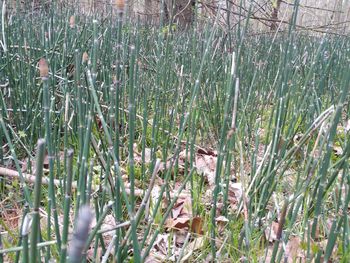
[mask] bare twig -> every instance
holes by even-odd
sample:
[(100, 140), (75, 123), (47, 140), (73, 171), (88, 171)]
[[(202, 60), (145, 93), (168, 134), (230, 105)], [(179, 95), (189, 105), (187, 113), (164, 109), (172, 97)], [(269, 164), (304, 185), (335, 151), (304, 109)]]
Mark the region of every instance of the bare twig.
[[(0, 167), (0, 175), (5, 177), (12, 178), (19, 178), (19, 174), (17, 171), (2, 167)], [(22, 173), (23, 176), (25, 181), (32, 184), (35, 182), (35, 178), (36, 178), (34, 175), (26, 173)], [(45, 185), (49, 185), (49, 178), (47, 177), (43, 177), (42, 180), (42, 184)], [(135, 189), (135, 196), (142, 196), (143, 192), (143, 191), (139, 189)], [(60, 180), (56, 179), (54, 180), (54, 184), (56, 187), (60, 187), (62, 185), (61, 184)], [(73, 182), (72, 183), (72, 189), (77, 189), (77, 182), (75, 181)], [(129, 194), (130, 194), (130, 189), (128, 188), (126, 188), (126, 193)], [(93, 191), (95, 187), (93, 185)]]

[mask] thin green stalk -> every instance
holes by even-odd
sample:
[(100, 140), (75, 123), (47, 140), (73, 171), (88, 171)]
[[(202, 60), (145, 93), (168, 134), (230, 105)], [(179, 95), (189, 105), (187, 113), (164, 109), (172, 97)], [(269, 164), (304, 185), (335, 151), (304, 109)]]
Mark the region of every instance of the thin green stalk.
[(39, 211), (41, 200), (41, 192), (42, 186), (41, 188), (43, 172), (43, 167), (45, 148), (45, 140), (41, 139), (38, 142), (37, 147), (38, 147), (36, 159), (36, 178), (34, 189), (34, 199), (32, 215), (32, 220), (30, 246), (30, 262), (34, 263), (37, 262), (38, 247), (37, 246), (40, 228), (39, 226), (40, 222), (40, 216)]
[(69, 220), (70, 207), (72, 190), (73, 168), (73, 153), (74, 153), (72, 149), (69, 149), (67, 153), (67, 160), (66, 158), (67, 166), (67, 176), (65, 189), (66, 189), (64, 204), (64, 216), (63, 221), (62, 240), (61, 253), (60, 259), (60, 263), (66, 263), (67, 251), (68, 240)]
[(29, 236), (32, 220), (30, 217), (30, 215), (26, 214), (23, 221), (22, 229), (21, 233), (22, 237), (23, 250), (22, 251), (22, 263), (26, 263), (29, 262)]
[[(47, 146), (49, 163), (49, 186), (48, 209), (48, 214), (53, 213), (55, 234), (56, 236), (58, 249), (60, 250), (61, 241), (60, 240), (60, 234), (58, 218), (58, 212), (57, 210), (56, 199), (54, 181), (54, 156), (53, 143), (51, 138), (52, 126), (51, 128), (50, 104), (49, 77), (48, 79), (49, 70), (48, 65), (45, 59), (41, 59), (39, 62), (39, 66), (40, 76), (42, 80), (43, 84), (43, 110), (45, 125), (45, 138)], [(47, 228), (47, 232), (49, 239), (51, 236), (51, 221), (49, 218)]]
[(77, 218), (71, 243), (68, 253), (68, 262), (71, 263), (80, 263), (86, 260), (86, 249), (85, 245), (89, 236), (90, 225), (92, 220), (92, 214), (90, 208), (85, 205), (80, 208), (78, 217)]
[[(16, 252), (21, 251), (23, 250), (23, 246), (22, 246), (11, 247), (13, 248), (4, 249), (0, 250), (0, 254), (5, 254), (12, 253)], [(49, 241), (37, 243), (37, 247), (38, 249), (47, 247), (48, 246), (56, 245), (56, 240), (51, 240), (53, 241)], [(29, 243), (29, 248), (30, 250), (31, 246)], [(27, 261), (30, 262), (32, 261)]]
[[(315, 206), (315, 210), (314, 217), (311, 234), (312, 238), (315, 238), (318, 222), (319, 217), (321, 213), (321, 204), (323, 199), (324, 191), (326, 184), (327, 171), (330, 164), (330, 161), (333, 145), (338, 124), (341, 117), (343, 105), (348, 94), (349, 88), (345, 84), (344, 86), (336, 110), (332, 123), (328, 139), (328, 143), (326, 147), (326, 153), (320, 169), (320, 174), (319, 187), (317, 192), (317, 196)], [(344, 79), (345, 83), (349, 83), (350, 77), (348, 76)]]

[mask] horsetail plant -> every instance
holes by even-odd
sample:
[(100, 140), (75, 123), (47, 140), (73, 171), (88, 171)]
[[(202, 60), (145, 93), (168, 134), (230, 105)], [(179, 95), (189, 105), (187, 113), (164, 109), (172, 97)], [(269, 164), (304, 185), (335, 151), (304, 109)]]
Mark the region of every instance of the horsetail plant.
[(66, 261), (67, 253), (68, 237), (69, 219), (70, 207), (72, 195), (72, 190), (73, 168), (73, 150), (69, 150), (67, 154), (67, 177), (65, 189), (66, 189), (64, 205), (64, 215), (62, 235), (62, 240), (60, 263), (65, 263)]
[[(116, 16), (110, 12), (100, 15), (97, 7), (92, 15), (61, 5), (59, 1), (48, 4), (46, 8), (25, 3), (26, 13), (19, 0), (14, 11), (6, 8), (10, 15), (1, 18), (0, 83), (0, 138), (2, 142), (0, 180), (1, 237), (0, 253), (4, 261), (31, 262), (34, 245), (37, 259), (77, 262), (91, 260), (142, 261), (151, 260), (155, 252), (160, 252), (158, 238), (167, 238), (168, 245), (177, 243), (177, 231), (168, 225), (181, 207), (180, 193), (190, 199), (189, 217), (201, 217), (203, 234), (191, 233), (188, 226), (184, 242), (166, 250), (165, 260), (174, 250), (174, 260), (202, 261), (206, 260), (229, 261), (290, 260), (290, 241), (299, 242), (296, 261), (347, 260), (349, 244), (349, 220), (347, 212), (349, 201), (348, 159), (350, 155), (349, 128), (348, 78), (350, 42), (346, 36), (301, 31), (298, 18), (299, 0), (293, 1), (291, 16), (279, 24), (278, 31), (255, 34), (252, 18), (258, 8), (254, 1), (242, 1), (236, 13), (221, 17), (227, 10), (221, 7), (214, 12), (215, 20), (203, 20), (206, 12), (197, 17), (192, 26), (185, 29), (175, 22), (182, 13), (173, 13), (177, 3), (172, 8), (164, 1), (160, 1), (161, 10), (152, 5), (151, 12), (160, 14), (156, 23), (144, 23), (143, 17), (126, 16), (128, 3), (123, 0), (114, 0), (113, 5)], [(45, 138), (47, 152), (43, 165), (49, 170), (42, 176), (41, 213), (45, 213), (45, 223), (34, 225), (26, 211), (36, 209), (36, 172), (33, 155), (38, 138)], [(14, 231), (6, 213), (15, 207), (21, 222), (20, 230)], [(187, 253), (198, 237), (204, 241), (201, 247)], [(37, 236), (32, 243), (28, 229), (37, 228)], [(79, 234), (68, 235), (72, 223)], [(97, 223), (89, 234), (89, 225), (93, 218)], [(104, 228), (111, 218), (115, 225)], [(196, 12), (202, 11), (200, 5), (195, 5)]]
[[(52, 130), (51, 125), (50, 108), (50, 104), (49, 79), (49, 66), (45, 58), (41, 58), (39, 61), (39, 71), (40, 75), (43, 85), (43, 111), (45, 123), (45, 135), (47, 147), (49, 163), (49, 187), (48, 210), (48, 214), (53, 213), (55, 234), (56, 236), (58, 249), (60, 249), (60, 234), (58, 218), (58, 214), (56, 204), (56, 198), (54, 184), (54, 153), (53, 144), (51, 138), (51, 134)], [(49, 216), (47, 223), (47, 228), (48, 236), (50, 236), (51, 230), (51, 219)], [(49, 254), (50, 249), (48, 247), (48, 257), (50, 257)]]
[(26, 263), (24, 262), (29, 262), (29, 236), (32, 220), (30, 214), (26, 214), (24, 218), (21, 232), (23, 248), (22, 252), (22, 261), (20, 262)]
[[(31, 214), (32, 218), (31, 228), (30, 249), (30, 262), (37, 262), (38, 254), (40, 259), (40, 253), (38, 253), (38, 249), (37, 245), (40, 234), (40, 213), (39, 211), (41, 199), (41, 190), (43, 171), (43, 167), (45, 148), (45, 139), (40, 139), (37, 145), (36, 168), (35, 186), (34, 191), (34, 195), (33, 210)], [(26, 257), (27, 252), (24, 252), (24, 257)]]
[(72, 239), (69, 246), (68, 255), (68, 263), (75, 263), (82, 262), (86, 261), (86, 243), (89, 235), (90, 225), (91, 224), (93, 215), (89, 207), (85, 205), (80, 208), (77, 218)]

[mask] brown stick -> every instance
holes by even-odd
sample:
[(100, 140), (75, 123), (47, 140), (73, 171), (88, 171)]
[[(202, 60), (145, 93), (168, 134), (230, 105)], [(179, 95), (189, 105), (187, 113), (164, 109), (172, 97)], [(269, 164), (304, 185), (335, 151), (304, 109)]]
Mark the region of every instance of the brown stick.
[[(10, 178), (19, 178), (19, 174), (17, 171), (2, 167), (0, 167), (0, 176), (2, 176)], [(36, 178), (34, 175), (26, 173), (22, 173), (24, 180), (29, 183), (34, 183)], [(47, 177), (43, 177), (42, 180), (42, 184), (45, 185), (49, 185), (49, 178)], [(135, 195), (137, 196), (141, 196), (143, 195), (143, 191), (139, 189), (135, 189)], [(54, 184), (57, 188), (58, 187), (61, 185), (61, 181), (57, 179), (54, 179)], [(77, 187), (77, 182), (75, 181), (73, 182), (72, 183), (72, 189), (76, 189)], [(126, 193), (129, 194), (130, 194), (130, 189), (128, 188), (126, 188)], [(97, 189), (92, 189), (95, 190)]]

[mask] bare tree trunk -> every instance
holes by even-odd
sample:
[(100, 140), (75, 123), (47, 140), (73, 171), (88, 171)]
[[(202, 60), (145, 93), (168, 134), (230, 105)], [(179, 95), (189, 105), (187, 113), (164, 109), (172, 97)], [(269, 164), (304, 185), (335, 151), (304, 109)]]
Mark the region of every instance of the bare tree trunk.
[(195, 8), (196, 0), (167, 0), (166, 2), (166, 6), (167, 12), (164, 12), (169, 14), (169, 19), (174, 22), (176, 22), (180, 25), (184, 27), (191, 25), (193, 23), (195, 15)]
[(272, 21), (271, 20), (270, 30), (272, 31), (276, 31), (278, 27), (278, 15), (280, 8), (282, 0), (277, 0), (276, 4), (273, 8), (273, 10), (271, 15), (271, 19)]
[(146, 21), (148, 22), (152, 21), (152, 16), (154, 15), (155, 11), (153, 5), (154, 5), (153, 2), (155, 1), (151, 0), (145, 0), (145, 7)]

